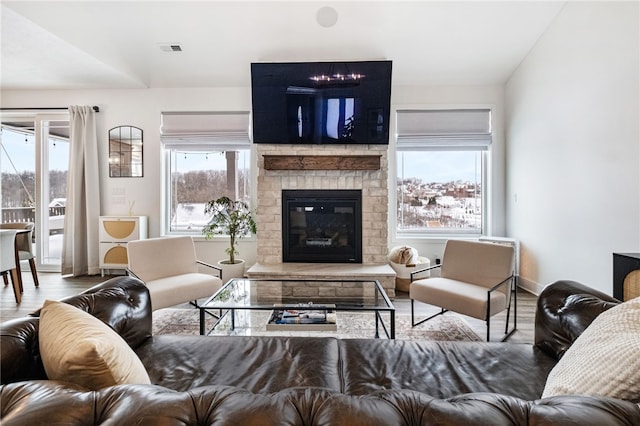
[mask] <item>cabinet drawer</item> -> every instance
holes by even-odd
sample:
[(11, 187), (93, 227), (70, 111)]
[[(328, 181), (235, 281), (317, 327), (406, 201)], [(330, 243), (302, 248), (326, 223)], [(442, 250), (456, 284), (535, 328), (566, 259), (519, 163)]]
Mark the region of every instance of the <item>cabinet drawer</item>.
[(102, 242), (123, 242), (146, 238), (146, 229), (141, 229), (141, 222), (139, 217), (100, 217), (99, 236), (99, 240)]
[(126, 243), (100, 243), (99, 249), (100, 263), (100, 268), (127, 268), (128, 264), (127, 245)]

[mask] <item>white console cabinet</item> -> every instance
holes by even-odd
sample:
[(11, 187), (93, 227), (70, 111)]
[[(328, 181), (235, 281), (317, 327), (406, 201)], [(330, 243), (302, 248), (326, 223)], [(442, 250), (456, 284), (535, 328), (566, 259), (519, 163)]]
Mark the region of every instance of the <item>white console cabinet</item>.
[(148, 230), (147, 220), (147, 216), (101, 216), (99, 219), (99, 250), (100, 262), (99, 266), (104, 277), (104, 269), (128, 269), (127, 242), (142, 239), (146, 239)]

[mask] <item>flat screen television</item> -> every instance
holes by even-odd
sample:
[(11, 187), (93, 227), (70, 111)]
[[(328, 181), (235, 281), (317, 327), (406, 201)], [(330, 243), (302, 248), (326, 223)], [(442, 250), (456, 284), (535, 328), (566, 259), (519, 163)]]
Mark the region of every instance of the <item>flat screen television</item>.
[(326, 62), (251, 63), (253, 143), (322, 144), (389, 144), (389, 126), (392, 61)]

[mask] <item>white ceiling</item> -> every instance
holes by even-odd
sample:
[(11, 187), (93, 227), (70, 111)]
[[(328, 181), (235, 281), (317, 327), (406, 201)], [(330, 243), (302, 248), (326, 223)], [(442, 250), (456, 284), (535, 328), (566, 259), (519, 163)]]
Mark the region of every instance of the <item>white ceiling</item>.
[[(393, 85), (472, 85), (503, 84), (530, 50), (564, 5), (562, 1), (467, 1), (334, 1), (330, 2), (304, 1), (82, 1), (1, 1), (1, 61), (0, 88), (5, 89), (69, 89), (246, 86), (250, 84), (250, 63), (265, 61), (302, 61), (388, 59), (393, 60)], [(336, 10), (338, 18), (334, 26), (322, 27), (315, 16), (326, 5)], [(184, 52), (170, 53), (161, 51), (160, 44), (179, 43)]]

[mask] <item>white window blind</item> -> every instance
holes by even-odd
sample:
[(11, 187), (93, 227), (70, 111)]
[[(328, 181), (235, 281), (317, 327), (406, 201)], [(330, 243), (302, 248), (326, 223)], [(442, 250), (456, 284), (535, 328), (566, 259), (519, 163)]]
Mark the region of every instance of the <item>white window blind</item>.
[(249, 131), (249, 112), (244, 111), (236, 112), (161, 112), (161, 140), (165, 148), (186, 151), (202, 151), (214, 149), (223, 151), (227, 150), (248, 149), (250, 144)]
[(484, 150), (488, 149), (492, 139), (491, 118), (491, 109), (484, 109), (408, 110), (397, 110), (396, 117), (397, 141), (397, 150), (405, 151), (426, 150)]

